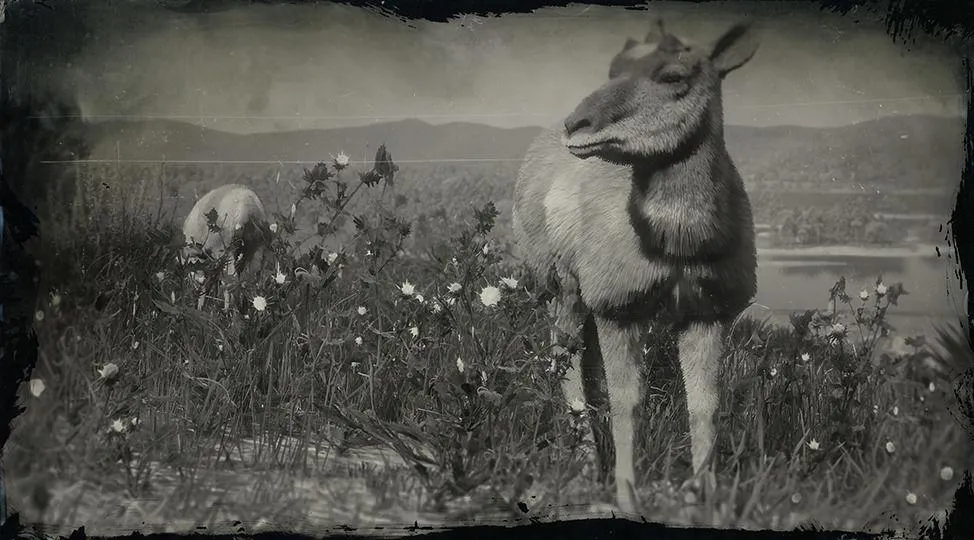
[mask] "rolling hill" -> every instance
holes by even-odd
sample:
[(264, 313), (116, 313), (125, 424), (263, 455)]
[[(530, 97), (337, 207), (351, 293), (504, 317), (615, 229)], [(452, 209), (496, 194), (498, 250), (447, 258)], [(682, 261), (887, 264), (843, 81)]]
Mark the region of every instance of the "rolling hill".
[[(833, 128), (817, 128), (793, 126), (760, 127), (726, 126), (725, 134), (728, 146), (747, 182), (756, 187), (788, 189), (824, 189), (917, 188), (954, 190), (963, 167), (963, 123), (960, 119), (929, 116), (898, 116)], [(533, 137), (541, 130), (537, 127), (505, 129), (474, 123), (454, 123), (435, 125), (412, 119), (357, 127), (238, 135), (176, 121), (123, 122), (117, 121), (90, 124), (88, 133), (93, 159), (219, 161), (316, 161), (343, 150), (354, 160), (371, 159), (378, 145), (385, 143), (397, 162), (426, 161), (500, 160), (508, 162), (520, 160)]]

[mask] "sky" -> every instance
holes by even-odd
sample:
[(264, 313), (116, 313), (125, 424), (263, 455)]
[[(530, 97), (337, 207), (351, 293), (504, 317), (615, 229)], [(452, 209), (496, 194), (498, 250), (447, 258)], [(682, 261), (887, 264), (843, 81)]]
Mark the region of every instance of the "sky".
[(86, 119), (169, 117), (237, 133), (348, 126), (415, 117), (433, 123), (469, 121), (504, 127), (558, 123), (584, 96), (606, 81), (609, 62), (628, 36), (642, 38), (656, 15), (663, 16), (670, 32), (707, 43), (744, 16), (755, 21), (763, 43), (752, 61), (726, 79), (724, 86), (725, 117), (728, 124), (831, 126), (850, 124), (887, 115), (919, 113), (960, 116), (964, 109), (959, 58), (936, 39), (916, 42), (910, 49), (893, 42), (875, 16), (864, 14), (842, 16), (823, 12), (810, 2), (654, 3), (652, 12), (580, 5), (488, 18), (468, 17), (445, 23), (401, 20), (361, 9), (332, 4), (248, 6), (203, 16), (164, 11), (154, 2), (115, 0), (83, 8), (38, 10), (38, 17), (84, 20), (85, 34), (47, 31), (41, 21), (20, 27), (21, 75), (33, 85), (54, 88), (77, 102)]

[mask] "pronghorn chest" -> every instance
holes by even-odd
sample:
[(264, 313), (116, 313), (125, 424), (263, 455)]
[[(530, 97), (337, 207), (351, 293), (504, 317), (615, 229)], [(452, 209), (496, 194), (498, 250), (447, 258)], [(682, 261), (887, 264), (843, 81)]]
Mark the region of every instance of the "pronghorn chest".
[[(631, 185), (629, 178), (621, 175), (617, 177), (603, 175), (598, 182), (580, 178), (564, 178), (553, 183), (545, 199), (546, 227), (556, 256), (565, 267), (577, 276), (584, 303), (598, 312), (630, 308), (635, 304), (679, 309), (682, 305), (699, 303), (704, 293), (703, 281), (710, 277), (708, 269), (699, 265), (678, 264), (664, 254), (687, 249), (678, 243), (670, 245), (663, 240), (646, 250), (646, 232), (637, 230), (628, 208)], [(673, 208), (664, 197), (655, 202), (643, 206), (645, 221), (662, 238), (669, 238), (681, 242), (679, 225), (694, 220), (694, 209)], [(661, 256), (651, 256), (655, 249)]]

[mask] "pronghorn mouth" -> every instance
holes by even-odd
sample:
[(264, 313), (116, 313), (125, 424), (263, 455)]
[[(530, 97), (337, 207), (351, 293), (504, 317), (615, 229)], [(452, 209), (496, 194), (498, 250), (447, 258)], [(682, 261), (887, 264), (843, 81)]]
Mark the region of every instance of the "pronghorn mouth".
[(567, 137), (563, 137), (563, 143), (573, 155), (584, 158), (594, 155), (605, 148), (613, 145), (617, 145), (620, 141), (614, 138), (609, 138), (585, 141), (580, 142), (574, 141)]

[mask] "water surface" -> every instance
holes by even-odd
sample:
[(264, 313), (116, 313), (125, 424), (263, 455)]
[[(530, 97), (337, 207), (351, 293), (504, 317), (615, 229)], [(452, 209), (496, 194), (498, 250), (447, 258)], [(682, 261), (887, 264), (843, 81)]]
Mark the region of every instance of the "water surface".
[(898, 306), (893, 306), (890, 311), (890, 321), (901, 333), (929, 333), (934, 321), (955, 320), (959, 314), (965, 314), (966, 290), (961, 289), (958, 264), (944, 256), (928, 255), (924, 250), (908, 257), (891, 250), (892, 256), (885, 256), (880, 253), (858, 256), (846, 253), (838, 254), (799, 252), (789, 253), (785, 250), (759, 251), (757, 304), (748, 311), (757, 316), (772, 315), (774, 320), (786, 322), (789, 313), (805, 309), (821, 309), (826, 307), (829, 289), (841, 276), (845, 276), (847, 292), (858, 302), (858, 293), (864, 288), (872, 292), (879, 275), (887, 285), (901, 281), (909, 294), (900, 298)]

